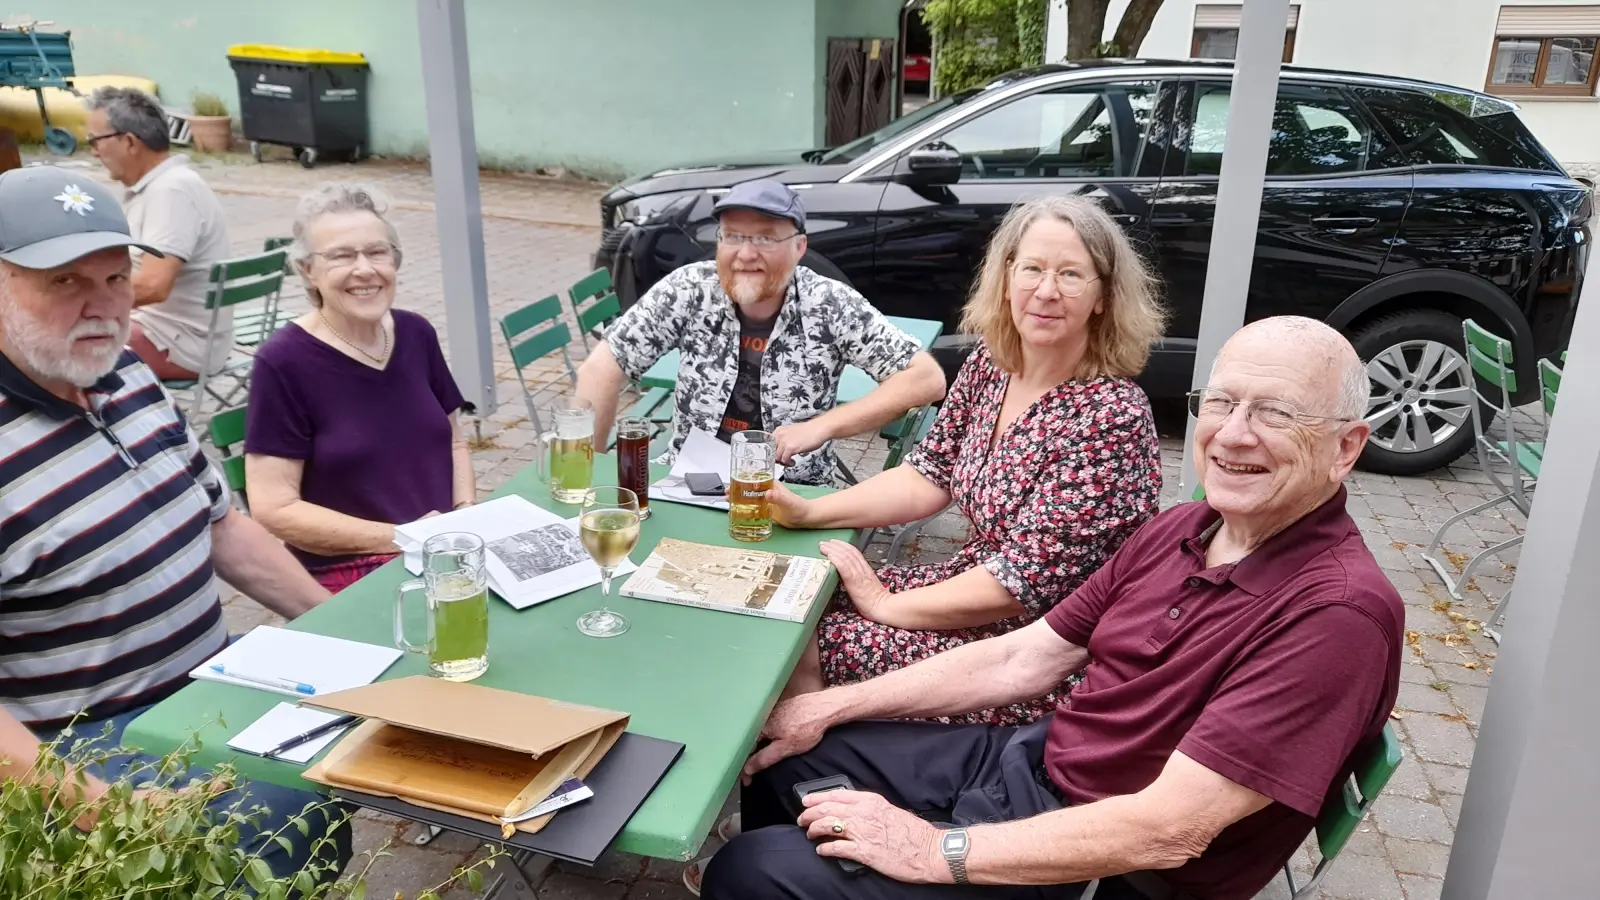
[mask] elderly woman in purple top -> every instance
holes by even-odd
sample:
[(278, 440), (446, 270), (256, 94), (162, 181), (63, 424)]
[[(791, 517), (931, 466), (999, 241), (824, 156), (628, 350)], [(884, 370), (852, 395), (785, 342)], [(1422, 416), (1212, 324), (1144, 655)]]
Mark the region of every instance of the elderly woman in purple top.
[(397, 232), (384, 215), (386, 206), (373, 189), (361, 185), (325, 184), (301, 199), (294, 225), (291, 260), (304, 281), (313, 310), (281, 328), (259, 349), (252, 372), (245, 451), (252, 516), (282, 540), (323, 586), (336, 593), (395, 555), (394, 526), (473, 502), (476, 488), (470, 455), (456, 416), (464, 401), (446, 365), (435, 331), (423, 316), (393, 308), (401, 252)]

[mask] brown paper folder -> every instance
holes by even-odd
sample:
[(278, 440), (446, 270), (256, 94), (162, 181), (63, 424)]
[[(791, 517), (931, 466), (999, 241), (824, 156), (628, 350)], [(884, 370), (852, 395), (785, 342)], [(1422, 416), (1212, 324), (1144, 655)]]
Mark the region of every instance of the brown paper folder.
[[(515, 816), (546, 798), (567, 778), (587, 776), (627, 727), (627, 714), (474, 685), (418, 676), (378, 683), (301, 701), (302, 705), (361, 716), (367, 719), (303, 774), (305, 778), (322, 784), (402, 799), (414, 804), (497, 824), (502, 816)], [(535, 834), (552, 816), (516, 823), (518, 831)]]

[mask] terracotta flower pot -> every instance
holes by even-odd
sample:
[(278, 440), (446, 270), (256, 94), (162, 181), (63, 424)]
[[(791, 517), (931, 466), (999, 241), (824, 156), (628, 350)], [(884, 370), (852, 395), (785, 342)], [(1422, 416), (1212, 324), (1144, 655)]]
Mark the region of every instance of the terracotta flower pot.
[(231, 116), (206, 116), (190, 115), (188, 121), (193, 145), (197, 151), (218, 153), (228, 151), (231, 141)]

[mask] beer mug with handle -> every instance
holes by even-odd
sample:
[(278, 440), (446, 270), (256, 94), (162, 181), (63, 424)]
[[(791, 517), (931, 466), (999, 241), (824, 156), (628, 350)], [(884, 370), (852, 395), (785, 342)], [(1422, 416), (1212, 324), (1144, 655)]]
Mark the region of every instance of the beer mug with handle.
[(548, 481), (552, 497), (560, 503), (581, 504), (592, 482), (595, 422), (592, 404), (580, 398), (572, 397), (564, 400), (551, 410), (555, 429), (539, 436), (539, 447), (536, 457), (540, 479)]
[(764, 541), (772, 534), (772, 520), (769, 493), (775, 481), (776, 467), (776, 439), (770, 432), (746, 429), (732, 435), (731, 450), (731, 483), (728, 489), (730, 536), (739, 541)]
[[(400, 584), (396, 600), (394, 629), (396, 646), (404, 651), (427, 654), (431, 675), (454, 681), (471, 681), (487, 671), (488, 596), (484, 541), (477, 535), (463, 532), (442, 533), (428, 539), (423, 546), (423, 577)], [(413, 645), (406, 637), (404, 625), (405, 598), (410, 593), (423, 593), (426, 604), (425, 642)]]

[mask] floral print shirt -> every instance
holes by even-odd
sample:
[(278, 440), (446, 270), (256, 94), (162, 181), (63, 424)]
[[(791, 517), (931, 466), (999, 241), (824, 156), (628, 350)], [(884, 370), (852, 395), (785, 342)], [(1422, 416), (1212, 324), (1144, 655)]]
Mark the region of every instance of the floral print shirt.
[[(919, 341), (892, 325), (855, 290), (804, 267), (797, 267), (776, 320), (761, 364), (761, 414), (767, 430), (812, 419), (834, 408), (840, 376), (846, 365), (856, 365), (879, 383), (906, 368), (922, 348)], [(717, 433), (734, 388), (739, 364), (739, 323), (733, 305), (722, 286), (713, 260), (683, 266), (654, 286), (605, 331), (605, 340), (626, 377), (637, 380), (668, 351), (680, 350), (680, 365), (675, 391), (674, 433), (667, 452), (657, 461), (670, 464), (693, 429)], [(811, 453), (797, 454), (793, 465), (785, 468), (784, 481), (806, 484), (829, 483), (837, 468), (831, 441)]]

